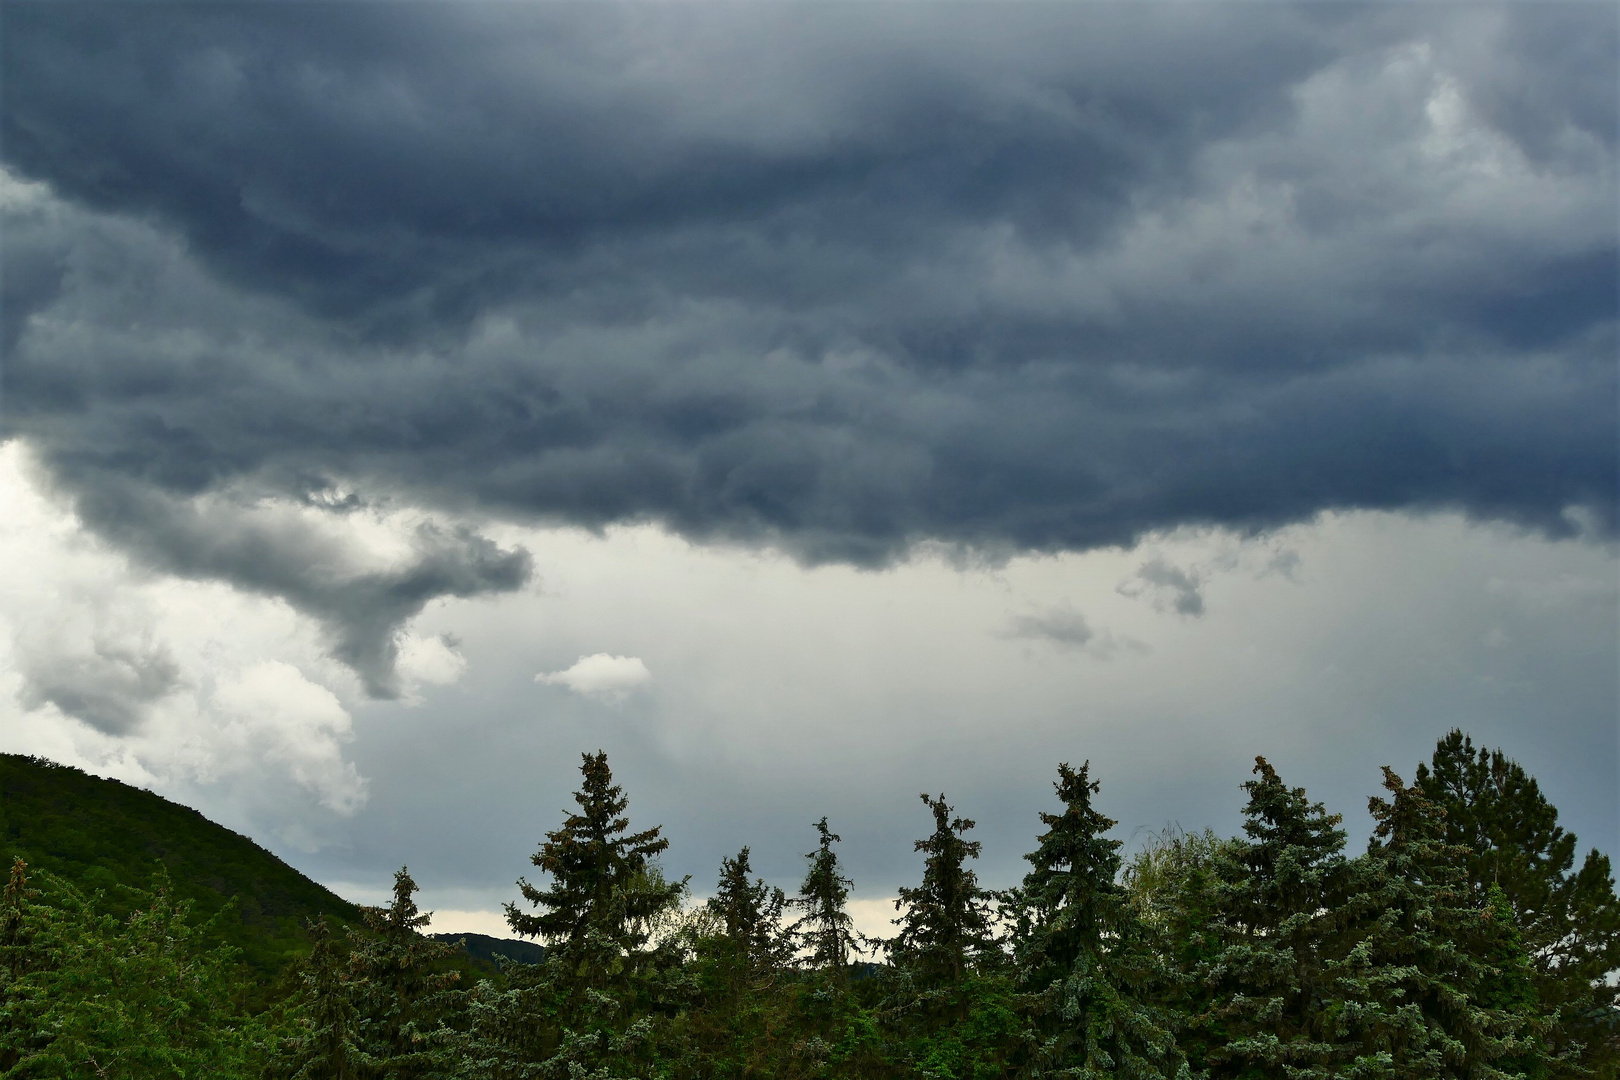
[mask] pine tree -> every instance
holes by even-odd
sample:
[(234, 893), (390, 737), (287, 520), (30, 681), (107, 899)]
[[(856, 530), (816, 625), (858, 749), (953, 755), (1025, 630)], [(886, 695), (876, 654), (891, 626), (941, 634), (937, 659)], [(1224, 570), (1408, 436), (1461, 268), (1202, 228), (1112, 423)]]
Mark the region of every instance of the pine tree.
[(455, 1006), (451, 989), (459, 980), (459, 972), (436, 970), (437, 965), (457, 951), (454, 945), (425, 937), (421, 931), (431, 922), (431, 913), (421, 912), (413, 899), (418, 887), (404, 866), (396, 874), (390, 905), (362, 909), (367, 932), (350, 930), (352, 983), (358, 1010), (355, 1032), (376, 1068), (392, 1078), (448, 1075), (451, 1033), (441, 1021)]
[(1548, 1037), (1554, 1054), (1574, 1053), (1590, 1068), (1620, 1070), (1620, 1048), (1614, 1044), (1616, 987), (1607, 977), (1620, 967), (1620, 906), (1608, 857), (1592, 848), (1576, 872), (1577, 838), (1557, 825), (1557, 811), (1542, 794), (1535, 779), (1499, 750), (1477, 749), (1463, 732), (1454, 730), (1438, 741), (1430, 767), (1419, 765), (1414, 786), (1445, 812), (1444, 841), (1464, 850), (1463, 866), (1476, 903), (1486, 904), (1490, 889), (1498, 889), (1511, 910), (1533, 968), (1533, 981), (1540, 1010), (1553, 1021)]
[(685, 882), (665, 882), (652, 860), (669, 846), (658, 827), (627, 835), (628, 819), (623, 815), (629, 801), (613, 782), (605, 752), (582, 755), (583, 787), (573, 795), (580, 810), (570, 814), (560, 828), (550, 832), (531, 862), (551, 877), (551, 885), (543, 890), (520, 878), (518, 885), (523, 896), (538, 912), (530, 915), (509, 902), (506, 906), (508, 923), (517, 935), (538, 937), (555, 950), (560, 965), (581, 970), (598, 983), (622, 964), (622, 957), (642, 949), (649, 940), (653, 920), (679, 902)]
[(829, 830), (828, 818), (824, 817), (815, 823), (819, 838), (818, 848), (805, 856), (810, 864), (798, 895), (789, 901), (789, 905), (806, 913), (789, 928), (790, 933), (803, 942), (809, 953), (803, 962), (810, 968), (841, 981), (845, 978), (852, 956), (861, 949), (862, 939), (854, 930), (847, 903), (852, 881), (840, 873), (837, 856), (831, 846), (842, 839)]
[(324, 916), (307, 924), (312, 946), (310, 954), (300, 963), (300, 990), (294, 1005), (296, 1033), (284, 1039), (276, 1063), (268, 1075), (298, 1080), (361, 1080), (374, 1061), (357, 1040), (358, 1019), (348, 971), (347, 956), (333, 936)]
[(1077, 771), (1062, 763), (1055, 785), (1061, 812), (1039, 814), (1046, 831), (1038, 837), (1036, 850), (1025, 857), (1032, 867), (1011, 900), (1016, 914), (1014, 949), (1020, 980), (1029, 995), (1030, 1009), (1040, 1044), (1026, 1071), (1032, 1075), (1073, 1077), (1079, 1080), (1189, 1076), (1169, 1026), (1169, 1018), (1151, 1004), (1148, 991), (1154, 960), (1145, 947), (1146, 937), (1118, 880), (1121, 842), (1104, 835), (1117, 823), (1095, 810), (1090, 800), (1100, 786), (1089, 778), (1089, 761)]
[(583, 754), (581, 789), (573, 794), (578, 808), (548, 837), (530, 861), (550, 876), (549, 887), (539, 888), (520, 878), (518, 886), (535, 913), (507, 904), (508, 923), (517, 934), (542, 938), (549, 948), (544, 964), (509, 971), (506, 990), (479, 989), (470, 999), (471, 1028), (464, 1074), (470, 1077), (640, 1076), (652, 1071), (664, 1020), (679, 1010), (688, 992), (679, 968), (680, 954), (668, 943), (651, 944), (656, 924), (678, 909), (686, 882), (666, 882), (654, 859), (669, 846), (657, 827), (630, 834), (625, 811), (629, 800), (614, 782), (605, 753)]
[(716, 895), (707, 902), (707, 909), (722, 922), (726, 939), (741, 974), (768, 971), (785, 963), (791, 946), (790, 940), (782, 933), (781, 920), (787, 899), (781, 889), (768, 886), (763, 879), (750, 880), (750, 849), (745, 845), (734, 858), (723, 858)]
[(967, 861), (978, 857), (982, 845), (964, 838), (975, 822), (954, 816), (943, 795), (936, 799), (920, 796), (934, 817), (934, 832), (913, 846), (927, 855), (921, 885), (899, 890), (900, 933), (887, 944), (891, 958), (884, 1018), (914, 1073), (922, 1076), (985, 1077), (1008, 1075), (1026, 1039), (1005, 957), (996, 940), (992, 894), (981, 888)]
[(1203, 977), (1212, 992), (1213, 1008), (1201, 1018), (1199, 1037), (1209, 1040), (1208, 1061), (1213, 1076), (1241, 1076), (1256, 1068), (1262, 1075), (1318, 1076), (1335, 1061), (1336, 1019), (1340, 1005), (1330, 971), (1346, 936), (1340, 929), (1346, 868), (1341, 815), (1328, 815), (1321, 804), (1309, 801), (1303, 788), (1288, 788), (1264, 757), (1256, 757), (1257, 780), (1246, 781), (1245, 842), (1228, 850), (1217, 870), (1213, 927), (1221, 946), (1203, 965)]
[(922, 882), (917, 888), (901, 888), (895, 905), (902, 915), (896, 922), (902, 929), (889, 948), (897, 963), (915, 972), (915, 977), (924, 987), (960, 984), (974, 962), (995, 952), (991, 899), (966, 863), (980, 855), (981, 843), (964, 839), (963, 834), (975, 827), (972, 820), (951, 817), (952, 808), (945, 803), (943, 794), (932, 800), (925, 792), (919, 796), (933, 814), (936, 828), (928, 838), (916, 841), (914, 851), (927, 853)]
[(1357, 1052), (1343, 1067), (1349, 1074), (1395, 1080), (1463, 1080), (1523, 1076), (1526, 1067), (1537, 1073), (1545, 1057), (1534, 1038), (1536, 1025), (1527, 1007), (1528, 962), (1506, 905), (1478, 902), (1466, 881), (1466, 850), (1445, 840), (1444, 812), (1415, 787), (1409, 787), (1386, 766), (1384, 785), (1391, 798), (1372, 798), (1368, 807), (1378, 826), (1367, 856), (1356, 865), (1358, 898), (1353, 903), (1364, 922), (1356, 943), (1335, 972), (1349, 1002), (1340, 1022)]

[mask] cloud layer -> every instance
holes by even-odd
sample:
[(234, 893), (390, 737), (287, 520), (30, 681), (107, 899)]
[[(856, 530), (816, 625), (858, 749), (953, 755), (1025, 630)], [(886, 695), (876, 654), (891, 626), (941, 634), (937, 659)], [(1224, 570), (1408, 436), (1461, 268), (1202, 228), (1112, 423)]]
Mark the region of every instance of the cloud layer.
[(700, 877), (745, 841), (790, 885), (809, 821), (836, 809), (862, 888), (899, 884), (918, 790), (946, 789), (1000, 855), (987, 876), (1010, 881), (1055, 760), (1094, 758), (1125, 828), (1223, 821), (1254, 751), (1352, 812), (1379, 763), (1412, 761), (1454, 722), (1526, 759), (1591, 840), (1613, 820), (1617, 368), (1617, 12), (1609, 5), (810, 4), (746, 5), (11, 4), (0, 44), (0, 487), (28, 512), (0, 520), (0, 699), (6, 743), (146, 783), (322, 852), (310, 865), (332, 879), (420, 863), (425, 881), (508, 882), (573, 786), (578, 751), (607, 747), (634, 797), (636, 820), (663, 821)]
[(154, 565), (279, 594), (325, 621), (335, 649), (380, 694), (394, 693), (388, 637), (426, 598), (515, 589), (531, 569), (455, 525), (424, 530), (413, 560), (384, 578), (306, 573), (302, 536), (259, 527), (226, 506), (275, 497), (341, 515), (349, 500), (394, 500), (451, 516), (582, 523), (658, 520), (692, 538), (777, 543), (805, 559), (881, 564), (923, 539), (999, 551), (1091, 548), (1192, 522), (1262, 530), (1335, 508), (1454, 509), (1559, 533), (1615, 527), (1616, 460), (1615, 12), (1600, 5), (1475, 7), (761, 6), (333, 6), (29, 6), (8, 14), (3, 101), (7, 429), (28, 439), (93, 527)]

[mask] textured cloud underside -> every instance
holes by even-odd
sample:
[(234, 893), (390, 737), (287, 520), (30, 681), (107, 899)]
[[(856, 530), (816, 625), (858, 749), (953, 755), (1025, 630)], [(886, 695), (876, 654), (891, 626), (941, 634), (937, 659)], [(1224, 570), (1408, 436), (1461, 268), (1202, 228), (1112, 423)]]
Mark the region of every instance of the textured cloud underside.
[[(805, 561), (883, 565), (921, 540), (998, 552), (1098, 548), (1189, 523), (1264, 530), (1335, 508), (1452, 509), (1559, 533), (1613, 533), (1616, 494), (1615, 14), (1606, 7), (798, 6), (687, 8), (336, 5), (154, 8), (36, 5), (8, 12), (3, 99), (6, 429), (25, 438), (87, 524), (151, 566), (280, 596), (322, 622), (333, 650), (380, 696), (396, 695), (399, 628), (432, 598), (513, 590), (532, 576), (527, 556), (486, 539), (478, 522), (659, 522), (691, 538), (777, 544)], [(427, 517), (398, 562), (363, 571), (313, 525), (267, 519), (265, 504), (336, 518), (369, 508), (417, 508)], [(163, 692), (163, 657), (101, 653), (84, 685)], [(1173, 567), (1144, 567), (1137, 584), (1174, 612), (1199, 614), (1199, 582)]]

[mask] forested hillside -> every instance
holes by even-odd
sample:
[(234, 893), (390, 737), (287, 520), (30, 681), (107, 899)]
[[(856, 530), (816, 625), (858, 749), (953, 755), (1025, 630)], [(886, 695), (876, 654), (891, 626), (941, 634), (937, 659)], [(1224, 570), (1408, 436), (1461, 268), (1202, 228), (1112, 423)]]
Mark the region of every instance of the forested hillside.
[(254, 842), (154, 793), (35, 758), (0, 754), (0, 853), (8, 864), (20, 857), (35, 871), (49, 871), (88, 890), (105, 889), (108, 910), (127, 915), (127, 901), (116, 885), (148, 886), (159, 863), (166, 867), (175, 898), (191, 902), (198, 917), (212, 916), (234, 899), (234, 908), (219, 921), (215, 938), (242, 950), (243, 958), (263, 975), (274, 974), (292, 955), (309, 952), (304, 920), (322, 915), (346, 925), (360, 923), (360, 909), (297, 871)]
[[(873, 943), (854, 931), (833, 823), (824, 817), (807, 831), (804, 880), (792, 897), (753, 876), (746, 846), (719, 867), (713, 898), (700, 904), (659, 868), (668, 844), (658, 827), (635, 827), (603, 753), (584, 755), (575, 810), (547, 833), (507, 913), (514, 932), (544, 944), (545, 954), (474, 979), (449, 967), (455, 946), (429, 937), (409, 873), (400, 870), (390, 905), (362, 910), (356, 927), (316, 918), (302, 927), (308, 953), (266, 999), (264, 976), (238, 963), (164, 883), (114, 903), (38, 866), (146, 875), (146, 855), (127, 866), (88, 858), (100, 821), (31, 788), (14, 799), (11, 776), (63, 777), (67, 771), (8, 760), (7, 833), (36, 845), (15, 862), (0, 910), (0, 1077), (648, 1078), (1143, 1078), (1231, 1080), (1609, 1078), (1620, 1075), (1615, 976), (1620, 969), (1620, 910), (1608, 857), (1579, 850), (1533, 779), (1511, 760), (1452, 732), (1408, 780), (1388, 768), (1369, 806), (1377, 826), (1363, 854), (1351, 854), (1342, 821), (1260, 758), (1242, 787), (1243, 835), (1170, 834), (1129, 856), (1111, 836), (1104, 789), (1088, 765), (1059, 764), (1051, 793), (1032, 801), (1028, 873), (1010, 890), (984, 889), (972, 868), (981, 848), (945, 796), (924, 794), (918, 817), (923, 876), (901, 892), (893, 938)], [(180, 833), (131, 832), (177, 874), (216, 865), (240, 868), (219, 889), (280, 879), (249, 857), (254, 845), (181, 851), (206, 821), (135, 801), (153, 829), (171, 820)], [(291, 900), (274, 915), (240, 923), (243, 933), (283, 934)], [(56, 821), (15, 824), (23, 805)]]

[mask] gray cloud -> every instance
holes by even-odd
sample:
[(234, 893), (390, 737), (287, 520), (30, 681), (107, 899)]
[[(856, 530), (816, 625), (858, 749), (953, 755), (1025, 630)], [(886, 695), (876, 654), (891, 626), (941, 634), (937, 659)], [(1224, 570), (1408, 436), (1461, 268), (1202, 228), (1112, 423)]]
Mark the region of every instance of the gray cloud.
[(1154, 558), (1143, 564), (1131, 580), (1121, 584), (1117, 590), (1123, 595), (1130, 596), (1151, 595), (1155, 608), (1172, 611), (1183, 616), (1198, 617), (1204, 615), (1205, 607), (1202, 591), (1203, 577), (1197, 570), (1190, 571), (1174, 565), (1161, 558)]
[(1072, 647), (1084, 647), (1097, 636), (1081, 612), (1069, 608), (1057, 608), (1042, 613), (1019, 615), (1010, 620), (1007, 632), (1010, 637), (1041, 639)]
[[(1041, 551), (1127, 543), (1145, 532), (1195, 522), (1259, 531), (1334, 508), (1456, 509), (1567, 536), (1582, 518), (1612, 536), (1616, 501), (1615, 18), (1604, 8), (884, 7), (332, 6), (25, 6), (8, 12), (0, 125), (7, 169), (42, 183), (6, 203), (6, 430), (29, 440), (93, 526), (155, 564), (283, 595), (328, 623), (336, 650), (386, 695), (392, 632), (431, 596), (516, 587), (527, 565), (468, 533), (424, 534), (411, 569), (337, 579), (308, 568), (297, 537), (204, 528), (189, 501), (241, 490), (300, 500), (334, 487), (456, 515), (584, 524), (656, 519), (691, 537), (781, 544), (802, 558), (881, 565), (919, 540)], [(1148, 580), (1197, 615), (1198, 589)]]
[(1124, 649), (1139, 653), (1149, 651), (1143, 643), (1107, 630), (1099, 631), (1092, 626), (1082, 612), (1065, 603), (1034, 612), (1014, 615), (1000, 633), (1004, 637), (1015, 640), (1042, 641), (1060, 648), (1081, 651), (1106, 660)]
[(91, 481), (79, 485), (76, 507), (82, 520), (103, 535), (117, 537), (124, 548), (150, 565), (182, 577), (222, 579), (249, 590), (281, 598), (323, 624), (334, 656), (357, 672), (370, 696), (392, 699), (402, 691), (394, 665), (398, 656), (397, 637), (403, 625), (433, 599), (510, 591), (521, 587), (532, 575), (532, 558), (523, 549), (505, 549), (464, 526), (446, 527), (429, 521), (418, 524), (409, 537), (409, 555), (380, 568), (357, 561), (351, 543), (301, 516), (265, 511), (241, 499), (181, 500), (138, 488), (122, 488)]
[(39, 708), (47, 703), (107, 734), (127, 734), (138, 727), (150, 705), (176, 690), (180, 684), (180, 668), (162, 646), (140, 641), (120, 641), (96, 637), (85, 650), (82, 642), (67, 648), (50, 647), (61, 643), (25, 643), (20, 672), (23, 681), (17, 697), (26, 708)]

